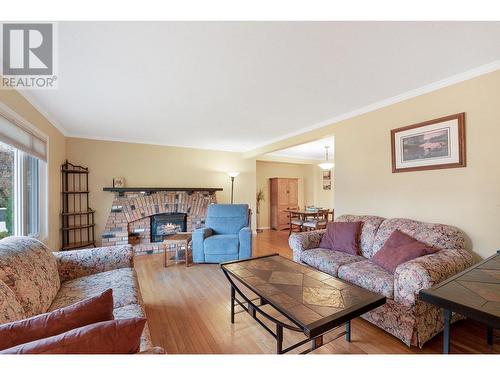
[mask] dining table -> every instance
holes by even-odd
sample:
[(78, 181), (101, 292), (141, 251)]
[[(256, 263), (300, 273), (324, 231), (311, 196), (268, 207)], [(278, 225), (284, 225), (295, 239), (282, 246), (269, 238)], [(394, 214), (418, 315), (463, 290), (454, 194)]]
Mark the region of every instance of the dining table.
[[(327, 219), (329, 215), (332, 215), (332, 222), (333, 220), (333, 210), (319, 208), (312, 210), (312, 209), (290, 208), (291, 209), (286, 209), (282, 211), (289, 213), (290, 217), (294, 216), (298, 217), (301, 221), (305, 222), (306, 221), (308, 217), (315, 217), (318, 213), (320, 211), (328, 211), (327, 217)], [(290, 231), (292, 227), (291, 219), (290, 222)]]

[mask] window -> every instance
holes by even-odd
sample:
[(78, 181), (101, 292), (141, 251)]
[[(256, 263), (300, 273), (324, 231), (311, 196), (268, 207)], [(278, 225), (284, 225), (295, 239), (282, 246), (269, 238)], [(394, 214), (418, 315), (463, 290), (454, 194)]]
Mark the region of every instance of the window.
[(41, 232), (45, 232), (46, 228), (41, 228), (41, 213), (45, 206), (46, 199), (40, 199), (45, 190), (42, 183), (45, 179), (45, 168), (46, 142), (39, 137), (28, 131), (15, 121), (0, 115), (0, 239), (11, 235), (40, 237)]

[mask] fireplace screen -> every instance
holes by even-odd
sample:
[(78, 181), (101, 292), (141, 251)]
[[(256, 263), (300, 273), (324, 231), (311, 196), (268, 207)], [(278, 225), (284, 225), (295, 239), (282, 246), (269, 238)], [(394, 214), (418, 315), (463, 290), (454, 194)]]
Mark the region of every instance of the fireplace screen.
[(186, 232), (186, 227), (187, 215), (182, 213), (165, 213), (151, 216), (151, 242), (162, 242), (166, 238), (178, 232)]

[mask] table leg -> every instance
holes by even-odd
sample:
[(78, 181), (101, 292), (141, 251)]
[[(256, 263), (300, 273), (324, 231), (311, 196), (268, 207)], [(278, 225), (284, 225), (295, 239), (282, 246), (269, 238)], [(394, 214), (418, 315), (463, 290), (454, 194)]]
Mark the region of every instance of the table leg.
[(231, 286), (231, 323), (234, 324), (235, 306), (235, 290), (233, 286)]
[(322, 346), (323, 344), (323, 336), (321, 335), (312, 340), (312, 350), (314, 350)]
[(167, 253), (166, 246), (163, 246), (164, 263), (164, 268), (168, 267), (167, 266)]
[(489, 326), (487, 328), (487, 343), (490, 348), (493, 344), (493, 327)]
[(283, 346), (283, 328), (281, 325), (277, 325), (276, 332), (277, 350), (277, 354), (282, 354)]
[(185, 249), (185, 259), (186, 267), (189, 267), (189, 254), (188, 247), (188, 243), (186, 240)]
[(345, 338), (347, 342), (351, 342), (351, 322), (350, 320), (346, 322), (346, 326), (345, 327), (346, 333)]
[(451, 310), (447, 309), (443, 309), (444, 320), (444, 324), (443, 341), (443, 354), (449, 354), (450, 342), (450, 328), (451, 314)]

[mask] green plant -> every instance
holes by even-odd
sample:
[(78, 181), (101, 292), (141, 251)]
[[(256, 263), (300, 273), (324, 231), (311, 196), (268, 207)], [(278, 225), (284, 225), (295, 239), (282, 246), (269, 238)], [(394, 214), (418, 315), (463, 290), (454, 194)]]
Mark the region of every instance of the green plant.
[(264, 191), (263, 189), (259, 189), (256, 194), (257, 208), (257, 213), (260, 213), (260, 203), (265, 200), (265, 196)]
[(2, 232), (0, 232), (0, 240), (9, 236), (9, 233), (4, 231)]

